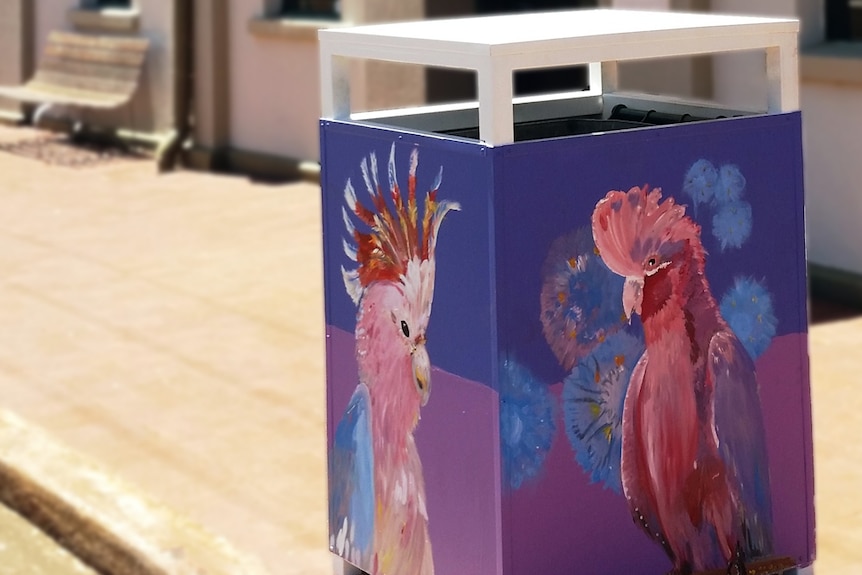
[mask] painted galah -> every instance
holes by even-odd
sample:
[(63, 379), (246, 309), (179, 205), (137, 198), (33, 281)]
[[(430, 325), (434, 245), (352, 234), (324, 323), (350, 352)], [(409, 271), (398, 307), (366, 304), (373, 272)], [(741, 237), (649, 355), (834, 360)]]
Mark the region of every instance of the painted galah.
[(434, 573), (422, 466), (413, 435), (431, 390), (431, 365), (426, 346), (426, 332), (430, 318), (435, 280), (435, 252), (438, 230), (447, 212), (460, 209), (457, 203), (435, 199), (442, 179), (442, 167), (430, 191), (425, 194), (420, 223), (416, 192), (417, 148), (410, 157), (406, 199), (396, 181), (395, 148), (393, 143), (388, 161), (389, 201), (384, 196), (378, 180), (376, 155), (372, 154), (360, 164), (372, 208), (359, 201), (349, 179), (344, 192), (346, 204), (342, 214), (349, 238), (343, 242), (345, 254), (357, 264), (356, 269), (341, 269), (346, 289), (358, 309), (355, 333), (359, 383), (336, 430), (330, 461), (330, 549), (335, 553), (372, 575), (430, 575)]
[(700, 239), (700, 228), (671, 197), (661, 202), (661, 190), (646, 187), (610, 192), (597, 203), (592, 218), (593, 237), (601, 257), (613, 272), (625, 278), (622, 300), (626, 315), (639, 314), (643, 327), (646, 350), (632, 371), (623, 409), (621, 474), (623, 490), (635, 522), (666, 551), (673, 564), (673, 573), (684, 574), (727, 567), (744, 571), (744, 561), (772, 553), (772, 524), (770, 486), (761, 407), (753, 362), (721, 315), (705, 275), (706, 253)]

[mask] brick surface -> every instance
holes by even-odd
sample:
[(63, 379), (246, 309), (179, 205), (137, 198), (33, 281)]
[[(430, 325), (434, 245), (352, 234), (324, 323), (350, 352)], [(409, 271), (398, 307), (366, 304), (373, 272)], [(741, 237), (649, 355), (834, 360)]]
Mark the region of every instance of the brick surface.
[[(0, 326), (0, 402), (116, 472), (243, 549), (260, 557), (272, 573), (323, 573), (331, 567), (326, 547), (322, 284), (318, 187), (309, 184), (264, 185), (243, 178), (184, 172), (158, 176), (151, 161), (116, 160), (102, 165), (72, 169), (49, 165), (0, 152)], [(37, 135), (28, 129), (0, 128), (0, 143)]]

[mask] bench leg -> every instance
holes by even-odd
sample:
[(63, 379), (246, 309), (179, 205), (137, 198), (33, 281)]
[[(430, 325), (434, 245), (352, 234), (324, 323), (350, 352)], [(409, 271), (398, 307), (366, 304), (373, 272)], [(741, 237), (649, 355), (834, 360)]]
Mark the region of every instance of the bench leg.
[(39, 105), (36, 110), (33, 117), (33, 122), (34, 126), (38, 128), (41, 121), (44, 116), (48, 111), (55, 104), (46, 102)]
[[(56, 110), (58, 107), (61, 111), (67, 111), (69, 107), (63, 104), (51, 103), (43, 103), (39, 105), (34, 113), (33, 120), (34, 126), (38, 128), (43, 118), (47, 115), (50, 110)], [(72, 124), (70, 136), (73, 140), (79, 135), (83, 127), (83, 123), (79, 113), (67, 114), (65, 115), (70, 116)]]
[(73, 141), (77, 140), (82, 133), (83, 129), (83, 122), (79, 119), (74, 119), (72, 125), (70, 137)]

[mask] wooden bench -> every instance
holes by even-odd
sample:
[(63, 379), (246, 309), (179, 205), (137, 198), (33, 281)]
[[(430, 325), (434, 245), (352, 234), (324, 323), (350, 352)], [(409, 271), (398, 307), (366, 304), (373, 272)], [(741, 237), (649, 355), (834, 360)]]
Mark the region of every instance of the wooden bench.
[(24, 102), (42, 104), (34, 117), (35, 124), (47, 108), (54, 105), (61, 105), (82, 108), (107, 109), (116, 108), (125, 104), (131, 99), (137, 88), (149, 43), (147, 39), (109, 36), (96, 36), (54, 31), (50, 33), (44, 53), (34, 77), (22, 86), (0, 86), (0, 96)]

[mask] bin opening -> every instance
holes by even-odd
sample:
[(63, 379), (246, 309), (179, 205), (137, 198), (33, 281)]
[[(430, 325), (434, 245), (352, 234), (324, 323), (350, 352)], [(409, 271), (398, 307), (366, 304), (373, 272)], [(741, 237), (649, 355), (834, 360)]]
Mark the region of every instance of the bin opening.
[[(731, 117), (731, 115), (702, 116), (685, 113), (671, 113), (658, 111), (654, 109), (642, 109), (630, 107), (623, 104), (616, 104), (608, 117), (604, 118), (601, 114), (594, 114), (517, 122), (514, 126), (514, 137), (516, 142), (587, 134), (682, 123), (704, 121)], [(479, 126), (470, 127), (435, 131), (442, 134), (479, 140)]]

